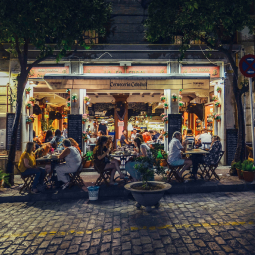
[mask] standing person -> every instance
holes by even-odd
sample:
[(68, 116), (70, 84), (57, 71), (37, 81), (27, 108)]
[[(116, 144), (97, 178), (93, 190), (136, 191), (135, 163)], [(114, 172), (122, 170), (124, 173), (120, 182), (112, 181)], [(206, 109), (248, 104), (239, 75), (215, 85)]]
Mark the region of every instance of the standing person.
[(182, 137), (181, 133), (179, 131), (175, 131), (173, 135), (170, 144), (169, 142), (169, 146), (168, 159), (167, 160), (170, 165), (175, 166), (184, 165), (182, 169), (181, 169), (179, 173), (179, 177), (182, 178), (182, 176), (183, 172), (189, 168), (192, 164), (192, 161), (188, 159), (182, 159), (181, 155), (181, 151), (185, 151), (184, 147), (186, 147), (186, 141), (183, 142), (183, 146), (180, 141)]
[[(202, 131), (202, 133), (198, 139), (198, 144), (199, 148), (201, 146), (202, 149), (209, 148), (210, 146), (211, 141), (212, 143), (212, 138), (210, 134), (208, 132), (206, 128), (205, 127)], [(207, 143), (208, 144), (203, 144), (203, 143)]]
[(144, 142), (146, 143), (151, 140), (151, 134), (147, 131), (149, 130), (145, 130), (143, 134), (142, 134)]
[(90, 134), (90, 126), (89, 124), (86, 130), (86, 132)]
[(67, 131), (67, 124), (65, 121), (63, 124), (63, 136), (65, 140), (68, 136)]
[(187, 136), (186, 134), (185, 141), (188, 143), (186, 144), (190, 144), (194, 145), (195, 143), (195, 138), (193, 134), (191, 129), (188, 129), (187, 132)]
[(90, 129), (91, 134), (93, 138), (96, 138), (98, 133), (98, 128), (96, 122), (93, 122), (93, 125)]
[(63, 190), (69, 186), (69, 177), (68, 173), (72, 173), (77, 171), (81, 163), (81, 156), (79, 151), (75, 147), (71, 145), (71, 143), (69, 139), (64, 139), (63, 142), (64, 149), (62, 153), (59, 155), (59, 159), (64, 159), (65, 157), (65, 163), (61, 164), (56, 167), (56, 170), (58, 181), (62, 181), (64, 183), (62, 187)]
[(126, 138), (127, 131), (125, 130), (123, 130), (122, 133), (120, 140), (121, 146), (129, 145), (129, 143)]
[(133, 142), (136, 137), (137, 132), (135, 128), (134, 127), (133, 132), (131, 135), (131, 142)]
[(21, 173), (21, 175), (25, 176), (28, 175), (34, 175), (35, 173), (35, 177), (32, 186), (32, 193), (36, 193), (38, 192), (37, 187), (38, 184), (43, 184), (43, 181), (46, 173), (44, 168), (39, 167), (41, 168), (36, 167), (36, 161), (33, 151), (35, 148), (35, 146), (33, 142), (28, 142), (26, 146), (26, 149), (22, 154), (19, 161), (18, 168)]
[(55, 136), (54, 137), (50, 142), (52, 146), (53, 147), (57, 149), (57, 150), (61, 150), (63, 149), (62, 146), (62, 142), (64, 139), (64, 138), (61, 134), (61, 132), (58, 128), (55, 132)]
[(187, 132), (187, 129), (183, 129), (182, 140), (183, 141), (185, 141)]
[(105, 126), (105, 122), (103, 119), (98, 128), (98, 131), (104, 131), (102, 132), (106, 135), (108, 135), (108, 130), (106, 124)]

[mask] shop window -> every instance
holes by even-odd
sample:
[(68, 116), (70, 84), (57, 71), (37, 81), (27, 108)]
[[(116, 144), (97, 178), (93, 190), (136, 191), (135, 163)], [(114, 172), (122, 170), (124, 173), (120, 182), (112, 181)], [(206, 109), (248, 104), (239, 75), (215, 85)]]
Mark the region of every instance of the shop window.
[(97, 33), (94, 31), (87, 31), (84, 33), (85, 43), (88, 44), (92, 44), (90, 43), (97, 44), (98, 44), (98, 33)]
[[(174, 44), (182, 45), (180, 44), (182, 44), (182, 36), (175, 36), (174, 40)], [(192, 40), (191, 39), (190, 44), (193, 45), (206, 44), (200, 40)]]

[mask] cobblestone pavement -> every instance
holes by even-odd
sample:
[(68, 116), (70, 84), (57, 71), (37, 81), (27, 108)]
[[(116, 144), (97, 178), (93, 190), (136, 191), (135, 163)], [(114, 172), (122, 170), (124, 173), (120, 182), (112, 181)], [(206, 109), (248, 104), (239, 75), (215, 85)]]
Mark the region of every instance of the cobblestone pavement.
[(240, 193), (224, 193), (172, 195), (166, 195), (161, 201), (161, 206), (150, 213), (146, 213), (144, 209), (140, 210), (136, 209), (134, 200), (121, 200), (121, 199), (102, 201), (91, 203), (86, 200), (61, 201), (0, 204), (0, 254), (114, 254), (201, 254), (255, 254), (255, 192), (244, 192)]

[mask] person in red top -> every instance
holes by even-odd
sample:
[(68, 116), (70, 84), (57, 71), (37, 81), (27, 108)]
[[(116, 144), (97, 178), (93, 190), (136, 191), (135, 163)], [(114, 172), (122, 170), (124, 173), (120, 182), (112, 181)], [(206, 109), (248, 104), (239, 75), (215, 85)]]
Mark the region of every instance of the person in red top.
[(151, 140), (151, 136), (149, 132), (147, 131), (149, 130), (144, 130), (146, 131), (142, 134), (144, 142), (146, 143)]

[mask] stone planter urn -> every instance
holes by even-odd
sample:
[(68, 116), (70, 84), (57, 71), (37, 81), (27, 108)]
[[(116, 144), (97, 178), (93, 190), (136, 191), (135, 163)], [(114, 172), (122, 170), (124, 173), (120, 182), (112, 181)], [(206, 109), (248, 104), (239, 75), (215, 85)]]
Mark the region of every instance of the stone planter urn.
[(168, 183), (153, 181), (152, 181), (147, 182), (153, 186), (160, 186), (160, 189), (156, 190), (139, 190), (134, 188), (139, 187), (143, 186), (143, 182), (137, 182), (129, 183), (124, 186), (127, 190), (131, 192), (134, 198), (137, 202), (136, 207), (140, 210), (141, 206), (145, 206), (146, 207), (146, 211), (149, 212), (151, 211), (151, 207), (154, 206), (157, 208), (159, 207), (159, 201), (163, 196), (165, 192), (171, 188), (171, 185)]

